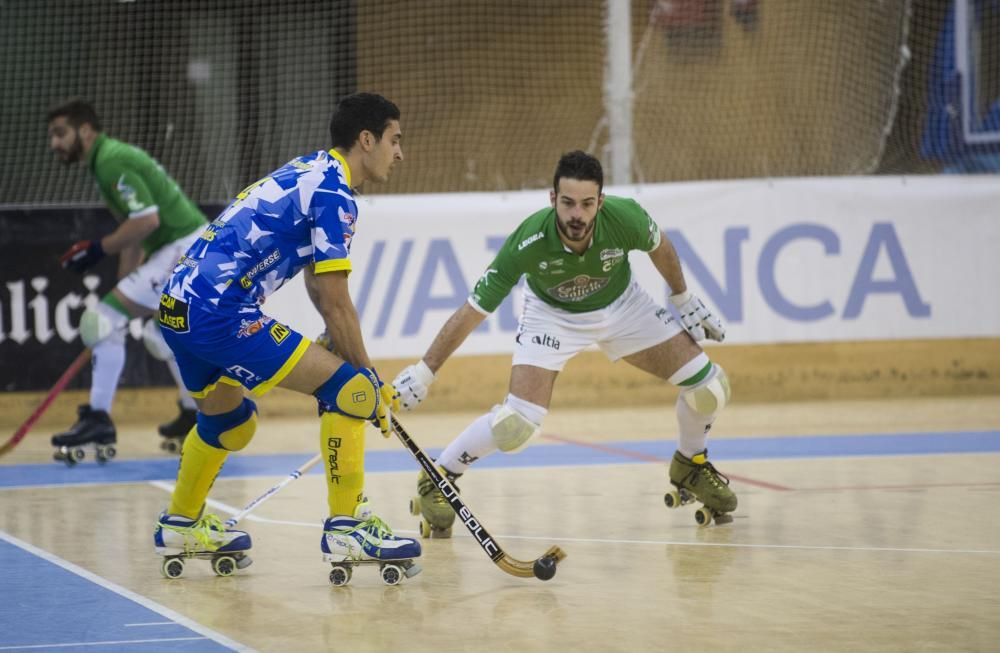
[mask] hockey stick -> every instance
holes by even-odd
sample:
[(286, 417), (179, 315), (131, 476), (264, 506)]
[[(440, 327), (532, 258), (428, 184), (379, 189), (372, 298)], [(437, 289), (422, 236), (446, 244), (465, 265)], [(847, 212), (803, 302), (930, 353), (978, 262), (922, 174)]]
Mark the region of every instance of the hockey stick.
[(50, 405), (91, 357), (91, 349), (85, 348), (58, 379), (42, 402), (19, 428), (9, 440), (0, 447), (0, 456), (4, 455), (14, 448), (26, 435)]
[(317, 454), (291, 473), (281, 481), (253, 500), (242, 510), (234, 515), (225, 522), (225, 527), (230, 528), (234, 526), (251, 512), (287, 485), (300, 477), (321, 460), (321, 454)]
[(520, 561), (507, 555), (496, 541), (476, 518), (460, 498), (456, 489), (440, 472), (431, 460), (407, 433), (394, 414), (391, 418), (392, 428), (395, 433), (432, 479), (466, 527), (493, 562), (504, 572), (517, 577), (529, 578), (533, 576), (542, 580), (548, 580), (555, 575), (557, 563), (567, 556), (558, 546), (551, 546), (544, 555), (531, 562)]

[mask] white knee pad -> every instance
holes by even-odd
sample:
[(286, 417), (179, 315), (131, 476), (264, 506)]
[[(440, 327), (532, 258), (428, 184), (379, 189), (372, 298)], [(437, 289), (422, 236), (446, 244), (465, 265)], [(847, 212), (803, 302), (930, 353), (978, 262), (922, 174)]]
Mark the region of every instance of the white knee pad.
[(499, 450), (506, 453), (514, 453), (524, 448), (532, 438), (540, 432), (540, 425), (548, 410), (509, 394), (503, 405), (496, 408), (490, 421), (491, 434)]
[(707, 377), (694, 387), (683, 389), (680, 395), (688, 406), (697, 413), (705, 417), (713, 417), (725, 407), (731, 398), (731, 391), (728, 378), (722, 367), (714, 363), (712, 369)]
[(104, 302), (98, 302), (95, 308), (86, 308), (81, 316), (79, 327), (79, 331), (82, 342), (87, 347), (91, 347), (109, 337), (123, 331), (128, 322), (127, 317)]
[(163, 337), (157, 319), (150, 319), (145, 322), (142, 332), (143, 342), (147, 350), (152, 356), (158, 360), (166, 361), (173, 358), (173, 354)]

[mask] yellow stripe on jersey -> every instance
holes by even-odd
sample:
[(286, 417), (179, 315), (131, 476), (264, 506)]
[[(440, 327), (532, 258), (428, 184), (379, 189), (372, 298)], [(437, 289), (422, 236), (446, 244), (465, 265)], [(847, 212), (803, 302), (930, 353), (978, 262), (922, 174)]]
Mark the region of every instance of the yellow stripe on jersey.
[(314, 268), (314, 273), (318, 274), (322, 273), (338, 271), (345, 271), (350, 272), (352, 269), (352, 265), (350, 259), (330, 259), (332, 260), (327, 260), (316, 262)]

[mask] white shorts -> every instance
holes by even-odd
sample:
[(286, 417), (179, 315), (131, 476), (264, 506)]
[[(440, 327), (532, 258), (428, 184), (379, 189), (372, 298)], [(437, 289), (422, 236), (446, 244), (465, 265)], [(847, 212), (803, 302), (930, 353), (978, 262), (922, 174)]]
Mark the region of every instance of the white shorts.
[(525, 284), (524, 289), (524, 306), (519, 325), (513, 357), (512, 365), (529, 365), (560, 372), (568, 361), (590, 345), (596, 345), (613, 361), (659, 344), (675, 336), (683, 330), (668, 310), (654, 302), (644, 289), (633, 279), (625, 292), (608, 307), (588, 312), (574, 313), (554, 307), (542, 301)]
[(162, 247), (126, 277), (119, 281), (116, 287), (127, 299), (152, 311), (158, 308), (161, 293), (165, 284), (181, 257), (199, 237), (200, 229)]

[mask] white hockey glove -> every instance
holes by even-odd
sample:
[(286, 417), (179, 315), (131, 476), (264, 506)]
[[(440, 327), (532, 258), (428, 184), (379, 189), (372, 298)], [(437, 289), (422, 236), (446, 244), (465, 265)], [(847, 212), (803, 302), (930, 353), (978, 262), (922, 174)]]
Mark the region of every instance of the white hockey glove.
[(412, 410), (426, 398), (431, 384), (435, 378), (434, 372), (421, 360), (416, 363), (405, 368), (396, 376), (392, 383), (398, 394), (401, 407), (408, 411)]
[(692, 336), (697, 341), (702, 341), (706, 338), (722, 342), (725, 336), (725, 328), (721, 322), (703, 303), (700, 299), (689, 291), (670, 296), (671, 303), (676, 307), (683, 326)]

